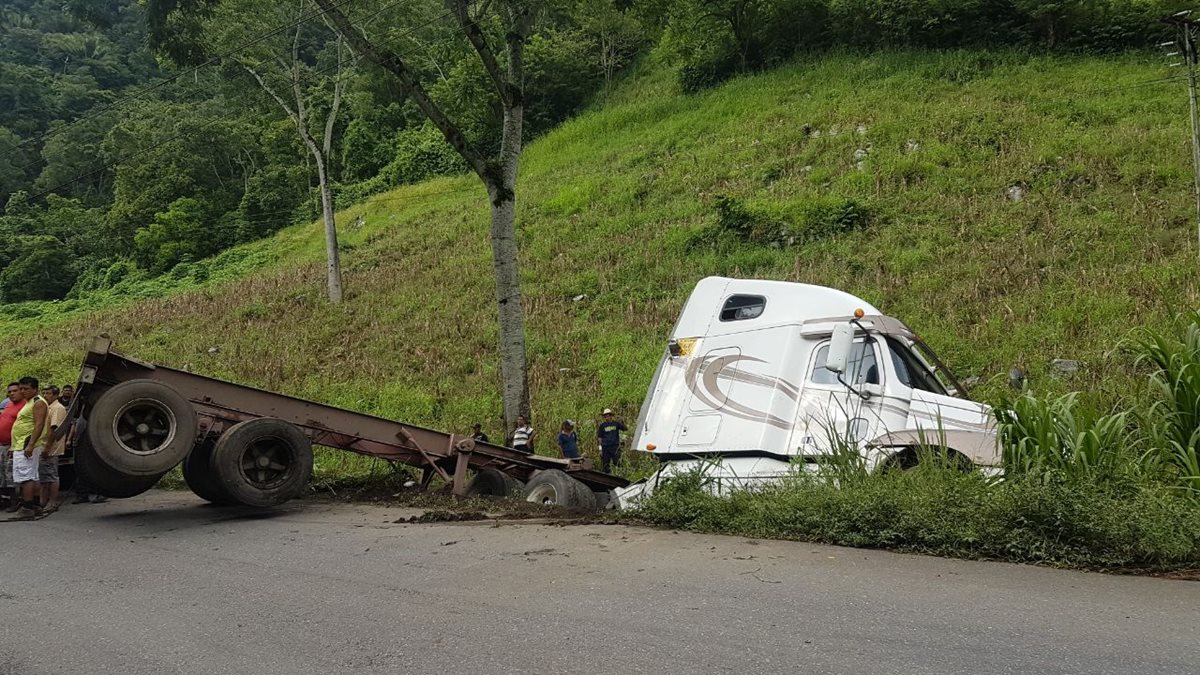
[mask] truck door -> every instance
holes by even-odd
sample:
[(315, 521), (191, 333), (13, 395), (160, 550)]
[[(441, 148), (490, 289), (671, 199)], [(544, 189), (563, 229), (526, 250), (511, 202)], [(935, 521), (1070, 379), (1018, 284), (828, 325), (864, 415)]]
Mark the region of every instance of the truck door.
[(895, 372), (898, 383), (911, 392), (909, 414), (906, 424), (908, 429), (920, 429), (930, 432), (929, 443), (937, 442), (937, 433), (944, 430), (988, 428), (991, 422), (978, 405), (950, 395), (948, 386), (910, 346), (895, 338), (888, 337), (888, 346), (891, 356), (891, 365)]
[[(800, 455), (828, 454), (836, 443), (845, 443), (858, 448), (883, 426), (881, 417), (883, 396), (874, 396), (864, 399), (839, 381), (837, 375), (825, 368), (830, 345), (827, 340), (812, 351), (800, 403), (797, 423), (792, 445)], [(856, 343), (844, 381), (856, 390), (863, 391), (865, 385), (883, 385), (884, 372), (881, 367), (881, 351), (876, 339), (866, 340), (860, 337)]]

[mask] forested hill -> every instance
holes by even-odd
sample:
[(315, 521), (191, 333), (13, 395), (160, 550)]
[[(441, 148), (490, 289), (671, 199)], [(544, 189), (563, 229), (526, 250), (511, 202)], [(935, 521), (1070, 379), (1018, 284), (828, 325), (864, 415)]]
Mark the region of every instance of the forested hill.
[[(675, 71), (650, 67), (629, 77), (604, 103), (532, 143), (524, 157), (518, 215), (536, 425), (547, 438), (562, 418), (587, 418), (605, 404), (634, 417), (672, 324), (694, 282), (709, 273), (787, 279), (841, 287), (910, 322), (960, 375), (983, 378), (977, 393), (988, 398), (1004, 390), (1006, 373), (1014, 364), (1028, 369), (1036, 388), (1077, 388), (1100, 382), (1114, 395), (1129, 393), (1138, 380), (1117, 345), (1136, 326), (1163, 325), (1198, 301), (1185, 88), (1178, 82), (1155, 82), (1162, 68), (1154, 56), (1031, 56), (1025, 53), (893, 51), (867, 55), (815, 56), (694, 94), (680, 94)], [(11, 306), (0, 315), (0, 370), (7, 378), (31, 371), (59, 380), (73, 376), (86, 338), (107, 332), (121, 348), (146, 359), (438, 428), (465, 429), (478, 418), (496, 432), (496, 329), (485, 194), (475, 178), (453, 176), (390, 191), (340, 213), (348, 299), (338, 306), (325, 301), (322, 231), (307, 223), (151, 280), (120, 281), (110, 296)], [(1053, 377), (1053, 358), (1078, 359), (1085, 365), (1072, 380)]]
[[(336, 202), (345, 205), (390, 188), (463, 171), (465, 166), (388, 74), (348, 51), (310, 0), (288, 3), (258, 0), (0, 0), (0, 303), (84, 297), (110, 292), (125, 279), (154, 277), (318, 215), (317, 171), (295, 127), (264, 87), (302, 96), (311, 133), (328, 146), (328, 176)], [(1187, 5), (1179, 0), (966, 1), (816, 0), (527, 0), (537, 17), (526, 51), (526, 138), (537, 138), (613, 87), (633, 62), (654, 62), (670, 68), (684, 91), (698, 91), (738, 75), (773, 67), (803, 53), (890, 48), (1018, 48), (1050, 53), (1107, 53), (1150, 47), (1171, 35), (1158, 18)], [(339, 0), (350, 22), (411, 62), (433, 99), (458, 122), (468, 143), (487, 150), (498, 142), (501, 113), (486, 95), (486, 76), (468, 43), (454, 28), (441, 0)], [(493, 23), (484, 24), (496, 44), (504, 38)]]
[[(103, 212), (111, 199), (112, 174), (101, 169), (119, 148), (106, 138), (114, 116), (103, 111), (124, 93), (159, 76), (159, 69), (145, 45), (146, 20), (132, 0), (112, 3), (77, 0), (3, 0), (0, 4), (0, 202), (11, 216), (20, 213), (26, 196), (36, 196), (39, 204), (58, 197), (54, 222), (19, 223), (3, 218), (0, 224), (0, 299), (11, 300), (63, 297), (74, 284), (79, 260), (98, 248)], [(38, 289), (24, 288), (17, 278), (36, 274)], [(18, 235), (38, 237), (18, 242)], [(72, 182), (82, 173), (91, 174)]]
[[(1022, 365), (1039, 385), (1073, 389), (1095, 379), (1120, 394), (1130, 390), (1131, 364), (1112, 348), (1134, 327), (1164, 322), (1197, 302), (1186, 91), (1162, 53), (1148, 48), (1170, 34), (1156, 21), (1173, 3), (1121, 2), (1056, 3), (1058, 15), (1041, 3), (890, 3), (856, 0), (770, 3), (748, 31), (680, 0), (622, 7), (589, 1), (547, 15), (530, 42), (530, 143), (522, 162), (517, 217), (536, 423), (587, 415), (602, 402), (633, 416), (675, 316), (696, 279), (712, 273), (796, 280), (842, 287), (911, 322), (960, 374), (980, 377), (985, 397), (1002, 391), (1008, 368)], [(267, 64), (270, 53), (237, 52), (247, 61), (188, 70), (211, 54), (228, 54), (272, 24), (251, 22), (258, 0), (222, 0), (221, 12), (200, 17), (214, 43), (156, 42), (162, 70), (119, 85), (86, 110), (61, 113), (67, 121), (21, 131), (38, 151), (23, 190), (8, 196), (0, 223), (0, 293), (0, 372), (70, 378), (86, 336), (108, 332), (121, 348), (148, 359), (388, 416), (455, 429), (496, 414), (496, 328), (486, 201), (482, 188), (382, 71), (361, 67), (343, 76), (348, 85), (330, 140), (347, 297), (339, 306), (324, 300), (324, 246), (316, 215), (315, 175), (295, 128), (244, 68)], [(429, 17), (379, 13), (396, 25), (431, 30), (402, 35), (430, 78), (430, 93), (451, 109), (476, 144), (494, 142), (497, 121), (462, 45), (436, 30), (439, 2), (429, 2)], [(318, 20), (300, 53), (314, 128), (323, 133), (338, 48)], [(57, 142), (85, 166), (88, 151), (102, 160), (95, 186), (76, 180), (53, 196), (39, 193)], [(1084, 362), (1074, 380), (1051, 378), (1054, 357)], [(150, 45), (154, 37), (134, 23), (125, 32)], [(356, 18), (388, 5), (361, 0)], [(117, 18), (143, 6), (113, 1)], [(137, 103), (102, 107), (133, 93)]]
[[(259, 73), (274, 90), (292, 94), (291, 70), (276, 67), (297, 39), (296, 85), (319, 143), (329, 119), (329, 173), (339, 202), (349, 203), (389, 187), (462, 171), (465, 167), (384, 72), (359, 62), (331, 32), (312, 2), (125, 0), (1, 0), (0, 9), (0, 233), (0, 303), (86, 296), (130, 277), (151, 277), (267, 235), (319, 213), (315, 168), (291, 120), (250, 72)], [(602, 4), (597, 10), (546, 13), (527, 49), (529, 94), (527, 134), (534, 138), (572, 114), (651, 42), (637, 22)], [(374, 30), (395, 27), (397, 50), (417, 62), (432, 96), (454, 115), (473, 144), (487, 146), (500, 121), (479, 89), (480, 68), (471, 64), (469, 47), (449, 38), (443, 3), (436, 0), (342, 0), (352, 21)], [(337, 107), (329, 95), (333, 85), (342, 87)]]

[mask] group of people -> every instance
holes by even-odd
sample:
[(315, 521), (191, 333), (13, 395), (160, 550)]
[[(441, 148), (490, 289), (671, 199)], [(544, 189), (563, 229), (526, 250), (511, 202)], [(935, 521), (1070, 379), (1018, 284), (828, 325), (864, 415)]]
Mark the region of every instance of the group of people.
[[(37, 378), (28, 376), (8, 385), (5, 399), (0, 404), (0, 453), (3, 457), (3, 466), (0, 475), (0, 506), (8, 513), (30, 518), (53, 513), (61, 504), (59, 473), (60, 459), (66, 451), (69, 433), (56, 433), (67, 420), (67, 410), (74, 396), (74, 389), (70, 384), (60, 388), (53, 385), (41, 387)], [(87, 494), (77, 493), (77, 501), (86, 501)]]
[[(624, 422), (616, 419), (613, 409), (605, 408), (602, 413), (602, 419), (595, 425), (603, 472), (608, 472), (614, 467), (619, 465), (621, 457), (621, 432), (629, 431)], [(538, 436), (525, 415), (518, 415), (514, 429), (507, 436), (507, 444), (514, 449), (532, 453)], [(562, 457), (569, 460), (576, 460), (581, 458), (578, 435), (575, 421), (568, 419), (562, 422), (556, 441)], [(489, 443), (488, 436), (482, 432), (482, 426), (478, 423), (473, 426), (473, 440)]]

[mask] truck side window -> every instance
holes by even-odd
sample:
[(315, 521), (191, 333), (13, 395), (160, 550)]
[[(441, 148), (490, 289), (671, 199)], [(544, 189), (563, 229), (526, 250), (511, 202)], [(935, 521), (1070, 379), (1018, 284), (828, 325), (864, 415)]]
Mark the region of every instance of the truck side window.
[(893, 366), (897, 374), (897, 379), (908, 387), (942, 395), (948, 395), (946, 390), (932, 373), (917, 358), (908, 347), (893, 338), (889, 337), (887, 341)]
[(723, 322), (737, 321), (755, 319), (762, 315), (765, 309), (766, 298), (762, 296), (744, 295), (734, 295), (726, 300), (720, 313), (719, 319)]
[[(860, 341), (855, 344), (850, 361), (849, 370), (844, 379), (853, 386), (860, 386), (864, 384), (881, 384), (879, 369), (874, 346)], [(831, 385), (839, 384), (837, 375), (825, 368), (828, 359), (829, 345), (825, 344), (817, 350), (811, 382), (816, 384)]]

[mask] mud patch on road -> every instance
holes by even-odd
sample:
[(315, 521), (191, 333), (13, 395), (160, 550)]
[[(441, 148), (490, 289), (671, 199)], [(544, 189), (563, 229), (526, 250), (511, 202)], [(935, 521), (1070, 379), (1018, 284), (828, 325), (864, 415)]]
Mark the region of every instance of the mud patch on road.
[(489, 519), (488, 515), (478, 511), (444, 511), (436, 510), (427, 512), (411, 517), (398, 519), (392, 522), (406, 524), (431, 523), (477, 521)]

